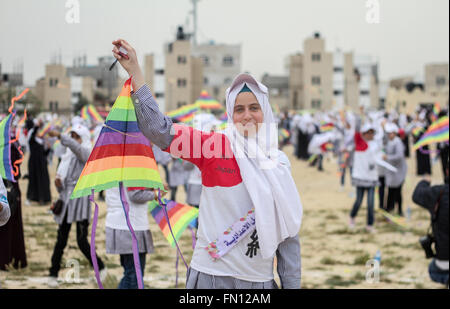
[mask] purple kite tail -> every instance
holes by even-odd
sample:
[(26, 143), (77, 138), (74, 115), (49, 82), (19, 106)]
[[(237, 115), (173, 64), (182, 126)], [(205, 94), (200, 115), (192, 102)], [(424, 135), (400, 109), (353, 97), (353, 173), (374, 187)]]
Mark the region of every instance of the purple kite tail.
[(177, 289), (178, 285), (178, 270), (179, 254), (177, 250), (176, 261), (175, 267), (176, 269), (176, 273), (175, 286)]
[(178, 251), (187, 269), (188, 267), (188, 266), (180, 249), (177, 241), (173, 233), (167, 211), (166, 207), (167, 205), (161, 201), (161, 193), (159, 188), (158, 190), (158, 201), (163, 210), (165, 216), (169, 227), (169, 229), (176, 245)]
[(125, 215), (127, 224), (132, 236), (132, 248), (135, 268), (138, 286), (139, 289), (143, 289), (144, 287), (139, 256), (139, 252), (137, 239), (133, 228), (131, 225), (129, 218), (129, 209), (130, 211), (129, 205), (126, 198), (126, 192), (122, 182), (119, 182), (120, 197), (121, 199)]
[(100, 289), (104, 289), (100, 277), (98, 263), (95, 246), (95, 241), (96, 229), (98, 221), (98, 206), (94, 199), (94, 189), (92, 189), (92, 193), (89, 197), (89, 200), (95, 204), (94, 215), (91, 232), (91, 236), (90, 253), (95, 275), (98, 285)]

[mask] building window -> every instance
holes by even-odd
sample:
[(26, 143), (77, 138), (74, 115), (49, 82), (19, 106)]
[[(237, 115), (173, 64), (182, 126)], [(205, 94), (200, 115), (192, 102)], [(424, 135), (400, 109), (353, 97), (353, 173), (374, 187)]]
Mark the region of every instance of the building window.
[(342, 91), (340, 90), (334, 90), (333, 93), (334, 96), (337, 96), (342, 95)]
[(321, 60), (321, 54), (319, 53), (313, 53), (312, 56), (312, 61), (315, 62), (320, 62)]
[(49, 80), (49, 87), (53, 87), (53, 80), (51, 77)]
[(156, 70), (155, 71), (155, 75), (164, 75), (164, 69), (158, 69)]
[(100, 79), (99, 78), (96, 82), (97, 88), (102, 88), (103, 86), (103, 81)]
[(177, 85), (179, 88), (183, 88), (186, 87), (187, 83), (186, 79), (178, 79), (177, 81)]
[(163, 98), (164, 97), (164, 93), (158, 92), (155, 93), (155, 98)]
[(319, 100), (313, 99), (311, 102), (311, 107), (315, 109), (320, 109), (321, 107), (321, 100)]
[(204, 55), (202, 56), (201, 57), (201, 58), (203, 62), (204, 66), (209, 66), (210, 62), (210, 60), (208, 56)]
[(177, 102), (177, 108), (181, 107), (185, 105), (186, 105), (188, 104), (184, 101), (181, 101)]
[(320, 76), (313, 76), (311, 81), (312, 85), (319, 85), (321, 84), (321, 80)]
[(231, 56), (227, 56), (223, 57), (223, 66), (233, 66), (233, 57)]
[(209, 81), (207, 77), (204, 77), (204, 85), (208, 85)]
[(369, 96), (370, 94), (370, 92), (366, 90), (361, 90), (360, 93), (361, 96)]
[(57, 87), (58, 83), (58, 79), (56, 78), (54, 81), (54, 86)]
[(178, 64), (186, 64), (187, 60), (186, 56), (178, 56)]
[(343, 72), (343, 68), (341, 67), (334, 67), (333, 71), (337, 73), (339, 72)]
[(56, 111), (57, 113), (58, 109), (58, 101), (57, 101), (55, 102), (54, 103), (54, 111)]
[(52, 111), (53, 111), (53, 103), (51, 100), (49, 103), (49, 110)]
[(442, 76), (438, 76), (437, 78), (436, 76), (436, 85), (439, 86), (445, 86), (446, 84), (446, 78)]

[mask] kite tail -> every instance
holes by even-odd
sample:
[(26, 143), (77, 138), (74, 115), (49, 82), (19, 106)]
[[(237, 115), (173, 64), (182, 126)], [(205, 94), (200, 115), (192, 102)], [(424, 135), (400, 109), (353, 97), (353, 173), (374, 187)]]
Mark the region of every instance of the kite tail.
[(13, 174), (15, 177), (18, 176), (19, 172), (19, 168), (18, 165), (22, 163), (24, 159), (24, 155), (21, 149), (21, 146), (18, 146), (17, 150), (18, 150), (21, 156), (21, 158), (17, 159), (13, 164), (14, 169)]
[(139, 251), (137, 239), (129, 218), (129, 212), (130, 208), (126, 198), (126, 192), (122, 182), (119, 182), (120, 197), (122, 202), (127, 224), (132, 236), (132, 248), (135, 268), (138, 286), (139, 289), (143, 289), (144, 287), (142, 274), (139, 256)]
[(104, 289), (100, 277), (98, 264), (95, 246), (95, 239), (96, 231), (98, 220), (98, 206), (94, 199), (94, 189), (92, 189), (92, 193), (89, 197), (89, 200), (95, 204), (94, 216), (92, 225), (91, 236), (91, 240), (90, 251), (92, 263), (94, 269), (95, 275), (98, 285), (100, 289)]
[(175, 267), (176, 269), (176, 273), (175, 286), (177, 289), (178, 285), (178, 270), (179, 254), (177, 250), (176, 261)]
[(163, 210), (165, 216), (169, 227), (170, 232), (176, 245), (178, 251), (187, 269), (188, 267), (188, 266), (180, 249), (177, 241), (173, 233), (167, 211), (166, 207), (167, 205), (161, 201), (161, 192), (159, 188), (158, 190), (158, 201)]

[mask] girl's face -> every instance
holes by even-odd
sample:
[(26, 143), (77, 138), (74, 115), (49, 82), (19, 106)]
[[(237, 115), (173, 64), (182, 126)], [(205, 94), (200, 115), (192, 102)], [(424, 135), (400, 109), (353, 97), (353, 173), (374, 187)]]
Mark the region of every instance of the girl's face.
[(369, 130), (368, 132), (362, 134), (362, 137), (367, 141), (372, 141), (374, 138), (375, 132), (373, 130)]
[(72, 131), (70, 134), (72, 139), (73, 138), (75, 140), (80, 144), (82, 144), (82, 140), (80, 136), (79, 135)]
[(396, 136), (396, 133), (389, 133), (388, 136), (389, 140), (393, 140)]
[(239, 132), (246, 136), (251, 136), (255, 134), (259, 129), (259, 125), (263, 123), (264, 119), (264, 115), (260, 105), (257, 100), (256, 96), (251, 92), (242, 92), (237, 96), (233, 112), (233, 122), (237, 127)]

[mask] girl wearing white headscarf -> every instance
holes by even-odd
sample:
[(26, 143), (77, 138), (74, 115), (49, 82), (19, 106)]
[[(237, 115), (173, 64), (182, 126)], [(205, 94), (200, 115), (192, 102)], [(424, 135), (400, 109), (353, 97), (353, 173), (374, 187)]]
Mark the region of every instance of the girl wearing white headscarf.
[[(76, 222), (77, 228), (77, 241), (79, 248), (92, 265), (90, 253), (90, 246), (87, 239), (89, 222), (91, 215), (91, 205), (87, 196), (75, 199), (70, 199), (71, 194), (91, 152), (92, 144), (89, 130), (81, 124), (76, 124), (71, 128), (70, 136), (65, 134), (61, 134), (57, 131), (50, 131), (48, 134), (53, 137), (57, 137), (61, 140), (61, 144), (67, 147), (67, 153), (63, 157), (58, 169), (57, 176), (55, 183), (60, 195), (59, 199), (64, 203), (60, 213), (54, 215), (54, 220), (59, 224), (57, 239), (54, 249), (51, 261), (52, 265), (50, 269), (49, 286), (54, 287), (58, 286), (57, 279), (59, 270), (64, 249), (66, 247), (69, 234), (72, 223)], [(106, 278), (106, 269), (102, 261), (97, 256), (102, 278)]]

